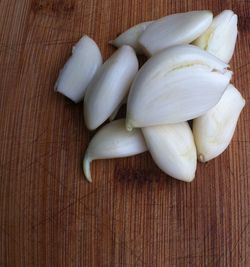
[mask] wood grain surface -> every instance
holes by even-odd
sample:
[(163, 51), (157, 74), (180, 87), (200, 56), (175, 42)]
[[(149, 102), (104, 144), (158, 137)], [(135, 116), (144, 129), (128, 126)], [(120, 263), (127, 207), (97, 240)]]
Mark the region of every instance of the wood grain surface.
[[(0, 0), (0, 267), (67, 266), (125, 266), (152, 267), (165, 266), (175, 267), (190, 266), (194, 267), (209, 266), (250, 266), (250, 111), (249, 107), (250, 83), (250, 1), (226, 0), (176, 1), (158, 0)], [(206, 164), (199, 164), (195, 181), (188, 184), (169, 178), (156, 167), (148, 153), (126, 159), (97, 161), (92, 164), (93, 184), (83, 181), (81, 159), (92, 134), (84, 127), (82, 104), (74, 105), (60, 95), (53, 92), (53, 87), (59, 71), (70, 54), (72, 45), (85, 33), (94, 38), (100, 47), (105, 59), (115, 50), (106, 43), (132, 25), (147, 20), (153, 20), (169, 13), (210, 8), (216, 14), (225, 9), (232, 9), (239, 15), (239, 36), (235, 54), (230, 66), (234, 71), (234, 83), (245, 97), (247, 104), (241, 116), (231, 145), (223, 155)]]

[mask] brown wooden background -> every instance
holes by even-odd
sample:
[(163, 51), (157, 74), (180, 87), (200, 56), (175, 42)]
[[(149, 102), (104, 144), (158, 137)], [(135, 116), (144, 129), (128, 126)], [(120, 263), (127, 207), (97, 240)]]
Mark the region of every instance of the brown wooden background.
[[(227, 0), (178, 1), (152, 0), (0, 0), (0, 267), (31, 266), (137, 266), (157, 267), (162, 266), (178, 267), (187, 266), (197, 267), (206, 266), (250, 266), (250, 111), (249, 107), (250, 83), (250, 1)], [(199, 164), (196, 179), (192, 184), (187, 184), (168, 178), (155, 166), (148, 153), (128, 159), (97, 161), (92, 166), (94, 182), (90, 184), (84, 181), (81, 169), (81, 158), (92, 134), (87, 131), (83, 122), (82, 105), (73, 105), (52, 90), (60, 68), (70, 54), (72, 45), (85, 33), (96, 39), (106, 59), (114, 50), (106, 43), (129, 26), (145, 20), (151, 20), (169, 13), (209, 8), (216, 14), (225, 9), (233, 9), (239, 16), (239, 37), (235, 55), (231, 65), (235, 73), (234, 82), (248, 102), (242, 114), (232, 143), (227, 151), (220, 157), (204, 165)]]

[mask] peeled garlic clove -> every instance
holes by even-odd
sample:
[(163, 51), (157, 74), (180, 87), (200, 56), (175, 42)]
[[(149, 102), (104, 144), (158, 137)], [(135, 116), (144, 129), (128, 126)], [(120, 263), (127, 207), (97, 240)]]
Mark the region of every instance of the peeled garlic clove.
[(245, 101), (242, 97), (240, 93), (234, 86), (230, 84), (227, 88), (223, 95), (218, 104), (202, 116), (198, 118), (193, 121), (193, 132), (198, 154), (198, 158), (201, 162), (205, 162), (210, 160), (216, 157), (222, 153), (228, 146), (233, 136), (237, 123), (238, 119), (243, 108), (245, 104)]
[(212, 21), (213, 16), (210, 11), (192, 11), (190, 12), (173, 14), (162, 18), (150, 24), (141, 36), (139, 40), (140, 45), (144, 48), (145, 52), (150, 56), (168, 47), (175, 45), (183, 44), (187, 44), (191, 42), (200, 36), (210, 25)]
[(85, 176), (88, 181), (92, 181), (90, 169), (90, 165), (93, 160), (100, 159), (105, 159), (126, 157), (142, 153), (146, 151), (147, 149), (145, 142), (140, 130), (136, 129), (131, 132), (126, 131), (125, 126), (125, 119), (121, 119), (112, 122), (106, 125), (99, 130), (90, 142), (85, 154), (83, 162), (83, 167)]
[(235, 47), (237, 36), (237, 23), (238, 19), (236, 14), (230, 10), (225, 10), (213, 19), (213, 21), (209, 28), (199, 38), (194, 41), (194, 44), (200, 47), (210, 53), (214, 55), (223, 61), (227, 63), (230, 61), (233, 55)]
[(102, 63), (102, 58), (101, 53), (96, 43), (89, 37), (85, 34), (79, 41), (72, 49), (72, 56), (68, 60), (60, 72), (58, 79), (55, 85), (55, 91), (56, 91), (64, 95), (76, 103), (82, 100), (84, 96), (87, 87), (98, 69)]
[(151, 154), (153, 159), (159, 168), (167, 174), (179, 180), (190, 182), (194, 179), (195, 175), (197, 160), (196, 150), (193, 138), (192, 132), (187, 122), (181, 122), (183, 123), (165, 125), (148, 127), (142, 128), (142, 130), (148, 149)]
[(143, 52), (139, 43), (138, 44), (138, 40), (141, 35), (145, 30), (152, 22), (153, 21), (147, 21), (149, 22), (144, 22), (136, 25), (130, 28), (126, 31), (119, 35), (115, 40), (109, 42), (114, 46), (119, 48), (124, 45), (128, 45), (134, 48), (135, 52), (139, 54), (143, 54)]
[(192, 119), (203, 114), (217, 104), (230, 81), (232, 73), (226, 70), (227, 65), (210, 54), (197, 47), (189, 45), (182, 45), (169, 48), (157, 54), (149, 59), (139, 71), (131, 87), (129, 94), (127, 106), (127, 129), (130, 130), (135, 127), (144, 127), (163, 124), (176, 123)]
[(90, 85), (87, 89), (86, 94), (84, 100), (84, 112), (85, 122), (88, 128), (91, 130), (95, 129), (103, 123), (112, 113), (116, 109), (123, 99), (127, 94), (130, 86), (138, 70), (138, 61), (136, 55), (134, 51), (131, 47), (127, 46), (122, 46), (104, 63), (97, 73)]

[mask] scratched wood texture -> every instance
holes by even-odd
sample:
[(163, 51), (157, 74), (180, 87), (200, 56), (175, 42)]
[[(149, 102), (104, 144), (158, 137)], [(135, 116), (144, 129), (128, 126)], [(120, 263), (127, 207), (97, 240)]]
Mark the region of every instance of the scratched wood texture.
[[(249, 106), (250, 84), (250, 2), (233, 0), (170, 1), (164, 0), (35, 0), (0, 0), (0, 263), (0, 267), (31, 266), (122, 266), (151, 267), (166, 266), (175, 267), (190, 266), (194, 267), (209, 266), (250, 266), (250, 111)], [(131, 25), (142, 21), (155, 19), (166, 14), (197, 9), (210, 9), (216, 14), (225, 9), (233, 9), (239, 16), (239, 36), (235, 54), (231, 66), (234, 71), (234, 82), (247, 100), (247, 104), (240, 118), (234, 138), (228, 150), (220, 157), (206, 164), (199, 164), (195, 182), (188, 184), (170, 179), (155, 166), (148, 153), (127, 159), (96, 161), (92, 167), (94, 181), (91, 185), (84, 181), (81, 169), (81, 158), (93, 133), (87, 131), (83, 123), (82, 104), (74, 105), (61, 96), (53, 92), (53, 86), (59, 71), (70, 54), (72, 45), (85, 33), (97, 40), (105, 59), (115, 50), (106, 43)]]

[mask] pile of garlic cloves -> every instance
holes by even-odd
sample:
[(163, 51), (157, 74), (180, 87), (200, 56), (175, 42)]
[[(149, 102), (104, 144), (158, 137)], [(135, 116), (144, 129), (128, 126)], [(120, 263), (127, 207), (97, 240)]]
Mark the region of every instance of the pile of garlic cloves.
[[(112, 121), (99, 129), (88, 145), (83, 162), (83, 168), (86, 179), (92, 182), (90, 165), (93, 160), (126, 157), (142, 153), (148, 150), (157, 166), (168, 175), (179, 180), (189, 182), (194, 179), (197, 166), (197, 159), (201, 162), (206, 162), (220, 155), (229, 145), (234, 133), (241, 111), (245, 104), (245, 100), (237, 89), (230, 83), (232, 74), (228, 64), (233, 55), (237, 37), (237, 16), (232, 10), (226, 10), (214, 17), (210, 11), (194, 11), (169, 15), (154, 21), (143, 22), (127, 30), (110, 43), (119, 49), (103, 63), (102, 55), (98, 46), (91, 38), (84, 35), (72, 50), (72, 55), (61, 70), (54, 89), (77, 103), (83, 100), (85, 124), (89, 130), (94, 130), (101, 126), (108, 119)], [(125, 102), (127, 106), (126, 118), (114, 120), (119, 109)], [(144, 65), (139, 69), (137, 54), (144, 54), (148, 59)], [(192, 129), (188, 122), (192, 120)]]

